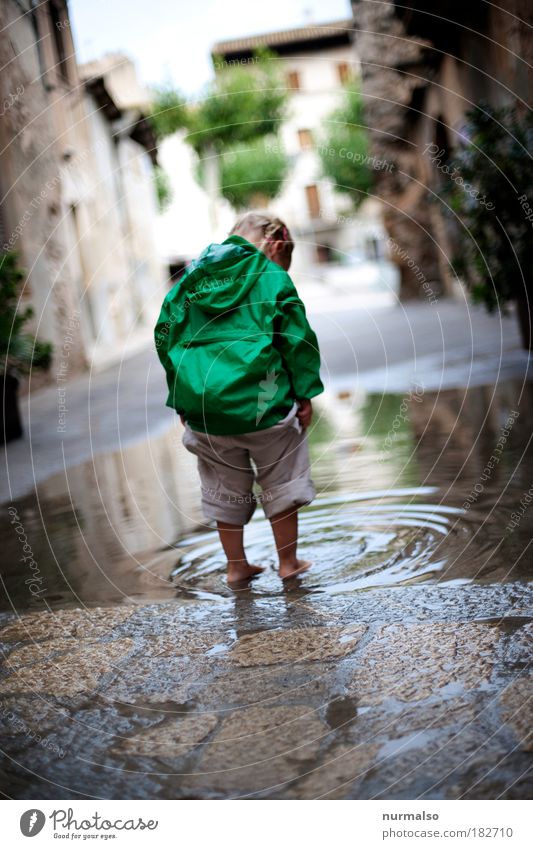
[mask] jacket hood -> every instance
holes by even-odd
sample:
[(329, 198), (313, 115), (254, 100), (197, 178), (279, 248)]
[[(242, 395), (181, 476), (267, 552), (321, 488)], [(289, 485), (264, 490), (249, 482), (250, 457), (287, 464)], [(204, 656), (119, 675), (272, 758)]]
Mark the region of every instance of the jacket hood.
[(203, 252), (189, 267), (186, 277), (182, 278), (180, 289), (187, 305), (193, 304), (206, 313), (213, 314), (226, 311), (239, 305), (256, 281), (258, 276), (271, 261), (252, 244), (240, 236), (232, 235), (221, 244), (210, 244)]

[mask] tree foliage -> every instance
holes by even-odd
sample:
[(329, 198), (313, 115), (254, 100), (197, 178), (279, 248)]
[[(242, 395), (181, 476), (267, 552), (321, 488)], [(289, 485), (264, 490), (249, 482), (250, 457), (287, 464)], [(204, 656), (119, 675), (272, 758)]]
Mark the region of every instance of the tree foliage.
[(246, 144), (241, 144), (226, 150), (221, 157), (221, 193), (236, 210), (252, 206), (262, 206), (279, 194), (288, 169), (288, 160), (282, 149), (277, 144), (267, 145), (263, 139), (256, 139)]
[(247, 65), (224, 64), (196, 102), (187, 102), (181, 93), (167, 85), (153, 90), (153, 105), (150, 117), (157, 137), (161, 139), (181, 129), (187, 130), (186, 140), (199, 154), (208, 147), (220, 151), (231, 145), (275, 133), (284, 117), (287, 99), (287, 91), (282, 78), (278, 61), (274, 56), (266, 51), (259, 51)]
[(275, 153), (261, 146), (260, 139), (275, 135), (285, 117), (288, 94), (277, 58), (267, 51), (258, 51), (247, 64), (222, 64), (214, 78), (195, 102), (186, 103), (181, 94), (167, 87), (156, 90), (151, 118), (157, 137), (161, 139), (181, 129), (186, 131), (184, 139), (195, 151), (199, 159), (197, 178), (204, 183), (204, 159), (215, 156), (219, 167), (220, 192), (236, 208), (242, 208), (256, 196), (275, 197), (281, 187), (287, 168), (287, 159), (279, 146)]
[(233, 145), (276, 133), (285, 116), (287, 97), (287, 92), (281, 76), (277, 59), (265, 52), (256, 54), (253, 61), (246, 65), (228, 65), (219, 71), (199, 102), (189, 110), (189, 142), (198, 153), (207, 146), (219, 151)]
[(343, 101), (330, 115), (325, 122), (325, 131), (319, 140), (318, 149), (324, 175), (332, 180), (336, 191), (350, 198), (353, 208), (357, 209), (366, 197), (372, 186), (372, 172), (368, 162), (368, 136), (363, 117), (363, 105), (361, 95), (352, 82), (344, 91)]
[(491, 310), (525, 294), (526, 288), (531, 298), (531, 270), (533, 263), (533, 115), (528, 110), (523, 117), (511, 108), (495, 108), (481, 103), (477, 108), (467, 113), (467, 120), (461, 134), (462, 140), (453, 157), (446, 165), (446, 173), (450, 179), (446, 180), (440, 194), (456, 214), (462, 226), (459, 235), (460, 249), (454, 259), (455, 269), (470, 287), (475, 300), (483, 302)]

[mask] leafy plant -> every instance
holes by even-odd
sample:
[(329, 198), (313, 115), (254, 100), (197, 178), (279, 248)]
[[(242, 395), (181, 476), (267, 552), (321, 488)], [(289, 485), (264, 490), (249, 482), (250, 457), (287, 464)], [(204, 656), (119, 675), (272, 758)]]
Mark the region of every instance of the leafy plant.
[(363, 117), (363, 105), (360, 93), (351, 83), (349, 88), (345, 88), (343, 101), (330, 115), (325, 122), (326, 130), (319, 141), (318, 150), (324, 175), (332, 180), (336, 191), (349, 197), (354, 211), (364, 201), (373, 184), (373, 175), (369, 165), (368, 148), (368, 136)]
[(448, 164), (447, 173), (454, 176), (446, 181), (440, 193), (457, 215), (462, 227), (459, 235), (460, 249), (454, 259), (455, 269), (468, 285), (475, 301), (482, 302), (491, 310), (504, 307), (511, 299), (521, 304), (532, 297), (531, 272), (533, 261), (533, 116), (529, 110), (522, 116), (513, 108), (495, 108), (481, 103), (477, 108), (467, 113), (459, 147)]
[(236, 208), (244, 207), (257, 194), (271, 199), (279, 192), (287, 167), (286, 155), (279, 149), (275, 152), (262, 150), (258, 140), (276, 133), (285, 116), (288, 94), (278, 61), (274, 54), (264, 50), (256, 53), (246, 65), (223, 65), (197, 102), (186, 103), (181, 94), (168, 88), (156, 90), (151, 119), (158, 139), (182, 129), (186, 130), (185, 141), (192, 146), (199, 158), (197, 177), (203, 185), (205, 178), (205, 162), (210, 160), (211, 166), (218, 169), (216, 181), (220, 192)]
[(0, 253), (0, 374), (16, 371), (29, 373), (32, 368), (47, 369), (51, 364), (52, 344), (35, 339), (31, 334), (23, 333), (23, 327), (34, 313), (30, 306), (23, 309), (17, 309), (19, 298), (19, 286), (25, 275), (18, 265), (18, 258), (16, 252)]
[(235, 209), (243, 209), (250, 206), (261, 206), (279, 194), (288, 169), (288, 160), (282, 149), (277, 144), (267, 145), (261, 138), (245, 145), (241, 144), (225, 151), (221, 158), (221, 193)]

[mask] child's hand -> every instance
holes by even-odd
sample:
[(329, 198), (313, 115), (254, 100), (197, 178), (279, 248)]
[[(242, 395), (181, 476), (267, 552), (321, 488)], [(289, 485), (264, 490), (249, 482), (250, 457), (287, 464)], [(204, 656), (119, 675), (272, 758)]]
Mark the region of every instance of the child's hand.
[(296, 415), (302, 427), (305, 429), (310, 425), (313, 413), (312, 403), (310, 399), (299, 399), (297, 402), (299, 407), (298, 411)]

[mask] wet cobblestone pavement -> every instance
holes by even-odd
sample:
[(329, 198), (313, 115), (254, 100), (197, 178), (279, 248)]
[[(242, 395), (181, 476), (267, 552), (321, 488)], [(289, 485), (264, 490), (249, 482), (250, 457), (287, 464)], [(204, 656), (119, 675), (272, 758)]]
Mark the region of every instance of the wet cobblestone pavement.
[[(531, 520), (526, 511), (513, 531), (506, 530), (516, 504), (533, 479), (529, 443), (533, 432), (531, 394), (521, 395), (520, 414), (508, 433), (505, 449), (481, 488), (475, 488), (516, 403), (516, 387), (432, 394), (410, 405), (409, 420), (398, 433), (390, 430), (402, 398), (358, 399), (341, 392), (317, 419), (312, 445), (317, 501), (302, 513), (301, 555), (313, 560), (313, 570), (284, 589), (275, 572), (269, 527), (259, 511), (247, 530), (251, 557), (268, 568), (246, 591), (229, 591), (215, 532), (199, 523), (191, 466), (169, 467), (164, 458), (182, 455), (174, 432), (151, 441), (152, 462), (161, 472), (159, 502), (142, 464), (142, 446), (124, 450), (116, 460), (112, 455), (70, 470), (68, 495), (60, 478), (51, 479), (13, 506), (31, 544), (43, 580), (44, 594), (35, 598), (20, 581), (20, 566), (3, 574), (7, 603), (0, 617), (0, 733), (3, 752), (2, 787), (13, 798), (260, 798), (303, 799), (525, 798), (531, 794), (533, 597), (531, 582)], [(6, 556), (16, 565), (19, 544), (9, 518), (1, 533)], [(189, 505), (183, 501), (183, 481), (192, 482)], [(387, 435), (393, 432), (394, 451), (384, 453)], [(182, 527), (177, 540), (169, 545), (172, 527)], [(175, 502), (170, 480), (181, 484)], [(452, 425), (460, 409), (462, 425)]]
[(526, 796), (532, 741), (529, 707), (533, 693), (533, 680), (525, 667), (533, 638), (531, 612), (532, 592), (524, 584), (510, 583), (498, 587), (413, 587), (362, 593), (354, 600), (288, 595), (258, 605), (250, 592), (216, 603), (158, 603), (142, 607), (113, 607), (24, 616), (4, 626), (0, 635), (6, 659), (0, 687), (2, 733), (9, 736), (9, 759), (2, 776), (17, 796), (28, 798), (109, 797), (138, 798), (237, 798), (517, 798)]

